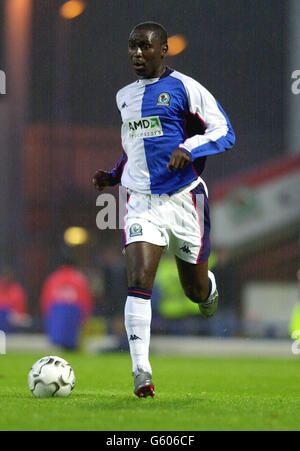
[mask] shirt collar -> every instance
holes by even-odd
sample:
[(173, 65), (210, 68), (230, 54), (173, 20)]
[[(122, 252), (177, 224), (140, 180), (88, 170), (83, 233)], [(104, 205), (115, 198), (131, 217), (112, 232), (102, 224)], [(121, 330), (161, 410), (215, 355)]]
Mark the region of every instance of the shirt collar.
[(138, 79), (137, 82), (138, 83), (143, 86), (150, 84), (156, 83), (158, 81), (165, 78), (171, 74), (174, 70), (171, 69), (167, 67), (165, 71), (161, 76), (161, 77), (149, 79)]

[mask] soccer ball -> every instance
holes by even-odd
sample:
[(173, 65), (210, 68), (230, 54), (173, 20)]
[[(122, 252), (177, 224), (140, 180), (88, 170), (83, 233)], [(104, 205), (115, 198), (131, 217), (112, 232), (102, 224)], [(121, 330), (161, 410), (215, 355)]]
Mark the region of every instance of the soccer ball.
[(74, 372), (69, 363), (59, 357), (53, 356), (49, 356), (41, 359), (34, 364), (29, 373), (28, 378), (28, 384), (31, 391), (36, 398), (65, 397), (69, 396), (74, 388), (75, 384), (75, 377)]

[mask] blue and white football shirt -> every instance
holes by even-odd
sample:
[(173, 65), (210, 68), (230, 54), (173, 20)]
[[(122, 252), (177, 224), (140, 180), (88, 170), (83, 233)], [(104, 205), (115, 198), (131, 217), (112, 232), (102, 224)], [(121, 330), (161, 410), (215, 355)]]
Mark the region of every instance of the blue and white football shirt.
[[(235, 136), (228, 118), (221, 107), (214, 98), (200, 83), (189, 77), (168, 68), (161, 78), (151, 79), (141, 79), (121, 89), (116, 95), (117, 105), (122, 117), (122, 144), (124, 152), (120, 160), (111, 172), (111, 178), (113, 185), (121, 182), (123, 186), (140, 193), (165, 194), (172, 194), (193, 182), (200, 176), (204, 169), (206, 157), (219, 153), (231, 148), (235, 142)], [(167, 168), (171, 155), (176, 148), (181, 148), (191, 156), (191, 163), (185, 168), (169, 172)]]

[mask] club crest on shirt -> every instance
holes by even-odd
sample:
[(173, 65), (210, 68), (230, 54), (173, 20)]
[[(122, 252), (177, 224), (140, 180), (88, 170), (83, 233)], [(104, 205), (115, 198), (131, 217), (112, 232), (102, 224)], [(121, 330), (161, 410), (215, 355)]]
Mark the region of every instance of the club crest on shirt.
[(137, 224), (133, 224), (130, 228), (130, 237), (141, 236), (143, 234), (143, 230), (141, 225), (136, 223)]
[(160, 106), (169, 106), (170, 104), (171, 97), (169, 93), (165, 92), (159, 94), (157, 101), (157, 105)]

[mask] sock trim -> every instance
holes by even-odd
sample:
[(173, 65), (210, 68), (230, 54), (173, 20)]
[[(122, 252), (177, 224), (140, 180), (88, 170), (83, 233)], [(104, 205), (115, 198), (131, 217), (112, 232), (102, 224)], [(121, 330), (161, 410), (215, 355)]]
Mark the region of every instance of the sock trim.
[(152, 294), (152, 290), (143, 289), (134, 287), (129, 287), (128, 290), (128, 296), (140, 298), (148, 300), (149, 299), (151, 299)]

